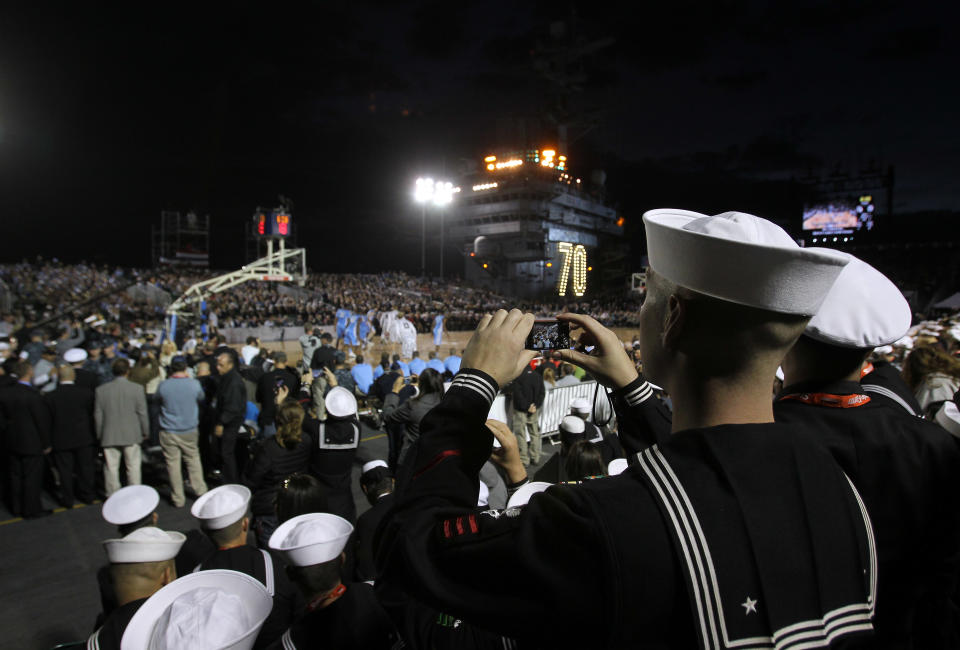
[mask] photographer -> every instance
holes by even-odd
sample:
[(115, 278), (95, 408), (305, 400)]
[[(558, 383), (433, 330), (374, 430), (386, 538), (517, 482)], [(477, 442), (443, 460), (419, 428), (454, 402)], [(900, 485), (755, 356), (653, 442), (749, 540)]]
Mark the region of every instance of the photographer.
[(404, 388), (404, 379), (398, 376), (394, 382), (392, 392), (385, 397), (382, 413), (383, 420), (387, 426), (404, 425), (404, 435), (397, 453), (397, 465), (402, 464), (410, 447), (416, 442), (420, 435), (420, 423), (429, 411), (440, 402), (444, 392), (441, 374), (427, 367), (418, 377), (418, 395), (399, 405), (400, 393)]
[[(660, 209), (644, 215), (651, 263), (647, 297), (640, 314), (645, 366), (653, 380), (670, 391), (676, 405), (672, 436), (635, 456), (635, 466), (617, 477), (551, 487), (533, 497), (521, 510), (475, 512), (479, 469), (491, 455), (492, 437), (484, 422), (499, 388), (522, 373), (536, 353), (523, 347), (535, 317), (515, 309), (484, 316), (464, 353), (462, 368), (444, 398), (421, 422), (421, 436), (398, 472), (395, 506), (380, 525), (376, 589), (385, 595), (398, 588), (445, 612), (541, 647), (723, 647), (730, 645), (792, 646), (815, 638), (819, 645), (846, 643), (871, 631), (876, 593), (876, 551), (870, 525), (858, 495), (825, 449), (801, 436), (798, 425), (774, 424), (769, 378), (823, 300), (847, 259), (837, 252), (801, 249), (776, 224), (740, 212), (709, 216)], [(562, 313), (559, 317), (585, 330), (579, 341), (594, 346), (590, 356), (564, 349), (553, 355), (582, 366), (614, 391), (614, 403), (629, 406), (648, 389), (615, 334), (588, 316)], [(523, 465), (512, 461), (506, 471), (512, 486), (527, 480)], [(721, 256), (737, 255), (738, 265), (727, 268), (714, 263)], [(630, 417), (629, 409), (619, 409), (617, 419)]]
[(274, 365), (273, 370), (262, 375), (258, 382), (255, 397), (260, 406), (260, 412), (258, 418), (258, 424), (263, 437), (269, 437), (275, 435), (277, 429), (275, 419), (277, 408), (274, 400), (281, 386), (285, 386), (289, 395), (295, 396), (299, 394), (300, 388), (300, 379), (288, 365), (286, 352), (281, 351), (270, 352)]

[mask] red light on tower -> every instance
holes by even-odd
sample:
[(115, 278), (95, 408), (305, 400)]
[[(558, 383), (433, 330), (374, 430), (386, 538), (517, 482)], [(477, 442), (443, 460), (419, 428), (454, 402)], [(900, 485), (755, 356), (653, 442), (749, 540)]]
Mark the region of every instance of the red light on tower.
[(258, 228), (258, 234), (263, 235), (265, 234), (265, 215), (261, 214), (259, 216), (257, 230)]
[(277, 221), (277, 231), (279, 235), (284, 236), (289, 235), (289, 215), (277, 215), (276, 219)]

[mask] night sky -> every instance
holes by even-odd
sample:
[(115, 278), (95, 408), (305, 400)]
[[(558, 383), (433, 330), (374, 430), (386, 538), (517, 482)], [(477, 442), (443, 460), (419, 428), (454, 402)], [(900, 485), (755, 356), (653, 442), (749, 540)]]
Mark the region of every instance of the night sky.
[(540, 117), (552, 104), (550, 87), (535, 69), (533, 52), (561, 44), (551, 36), (551, 23), (566, 22), (565, 43), (608, 43), (583, 59), (584, 79), (570, 106), (597, 124), (568, 147), (572, 169), (585, 178), (594, 167), (607, 170), (609, 192), (635, 236), (643, 210), (670, 206), (714, 212), (739, 209), (798, 223), (801, 198), (789, 178), (839, 169), (854, 173), (870, 164), (896, 166), (895, 211), (899, 214), (925, 210), (960, 211), (960, 98), (953, 16), (936, 3), (837, 1), (780, 5), (784, 3), (681, 2), (620, 5), (594, 2), (374, 3), (43, 3), (47, 8), (0, 10), (0, 208), (4, 224), (0, 261), (36, 255), (144, 266), (150, 263), (149, 231), (163, 209), (210, 213), (214, 220), (213, 263), (222, 269), (242, 264), (242, 232), (257, 205), (273, 206), (279, 194), (289, 195), (310, 267), (325, 271), (418, 270), (420, 212), (409, 198), (416, 176), (452, 173), (491, 150), (504, 119)]

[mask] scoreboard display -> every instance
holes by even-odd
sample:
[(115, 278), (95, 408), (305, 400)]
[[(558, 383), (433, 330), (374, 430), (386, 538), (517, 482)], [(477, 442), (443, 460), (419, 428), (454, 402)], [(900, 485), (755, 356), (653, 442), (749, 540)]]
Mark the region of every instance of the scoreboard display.
[(253, 221), (254, 235), (258, 237), (271, 238), (286, 238), (290, 236), (292, 224), (292, 218), (289, 212), (281, 210), (272, 210), (255, 213)]

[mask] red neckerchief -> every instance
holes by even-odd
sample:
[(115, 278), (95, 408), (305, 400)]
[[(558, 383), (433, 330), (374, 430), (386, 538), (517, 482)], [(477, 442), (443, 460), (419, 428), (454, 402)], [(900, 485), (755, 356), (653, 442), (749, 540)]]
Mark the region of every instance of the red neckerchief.
[(332, 591), (328, 594), (316, 597), (307, 604), (306, 609), (307, 612), (312, 612), (320, 608), (326, 607), (345, 593), (347, 587), (341, 583)]
[(861, 370), (861, 379), (875, 370), (875, 369), (872, 363), (868, 362)]
[(855, 408), (864, 405), (872, 400), (868, 395), (858, 393), (846, 395), (840, 395), (825, 393), (797, 393), (783, 396), (779, 401), (790, 400), (794, 400), (809, 404), (834, 408)]

